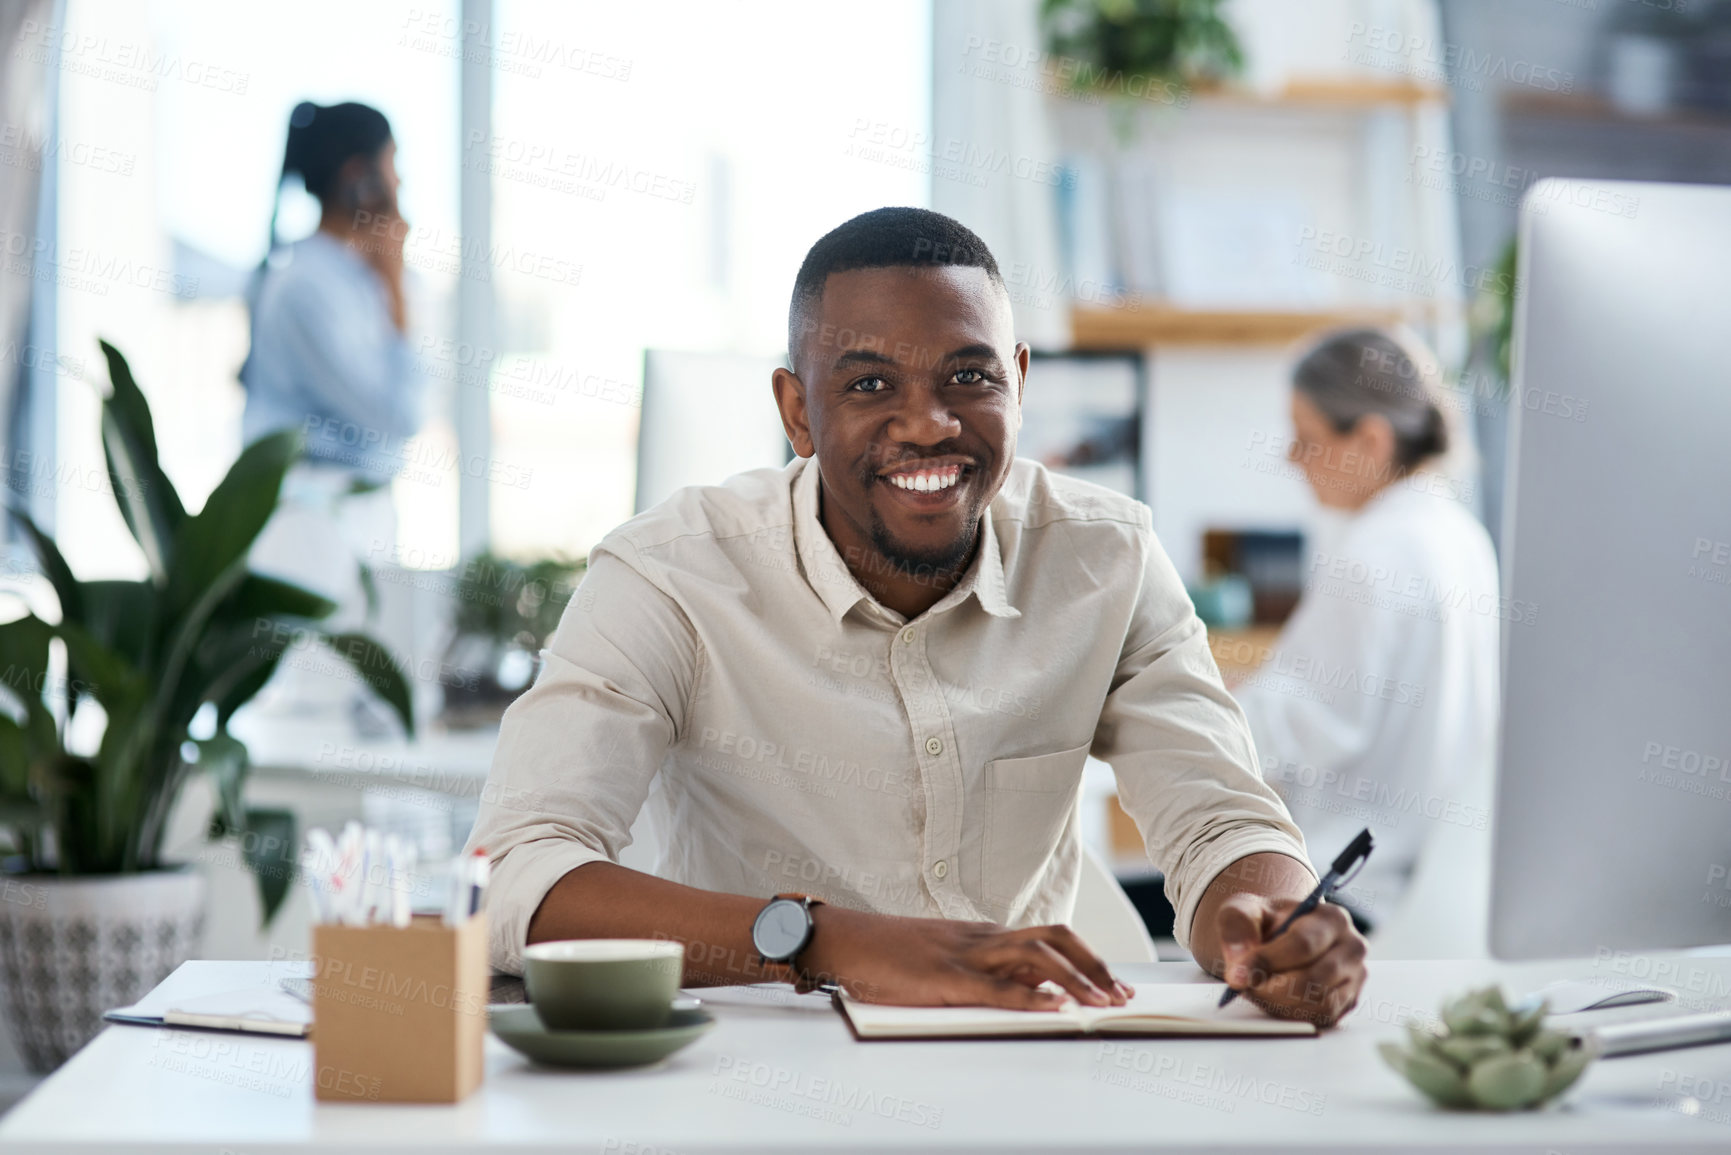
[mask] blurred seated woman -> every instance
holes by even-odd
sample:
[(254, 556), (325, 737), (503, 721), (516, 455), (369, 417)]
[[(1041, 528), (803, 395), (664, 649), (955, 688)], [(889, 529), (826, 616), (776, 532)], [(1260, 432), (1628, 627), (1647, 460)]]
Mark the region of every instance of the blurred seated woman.
[[(1489, 770), (1493, 759), (1499, 697), (1499, 580), (1492, 544), (1483, 526), (1460, 500), (1460, 484), (1440, 468), (1451, 441), (1435, 357), (1410, 337), (1362, 328), (1326, 335), (1299, 360), (1292, 374), (1290, 460), (1300, 467), (1319, 504), (1340, 517), (1334, 540), (1307, 546), (1302, 597), (1263, 664), (1232, 688), (1252, 727), (1265, 778), (1283, 794), (1319, 871), (1362, 827), (1372, 828), (1378, 849), (1344, 897), (1377, 924), (1395, 917), (1421, 858), (1454, 857), (1445, 847), (1486, 842)], [(1454, 875), (1456, 889), (1472, 887), (1471, 865), (1451, 861), (1433, 865)]]

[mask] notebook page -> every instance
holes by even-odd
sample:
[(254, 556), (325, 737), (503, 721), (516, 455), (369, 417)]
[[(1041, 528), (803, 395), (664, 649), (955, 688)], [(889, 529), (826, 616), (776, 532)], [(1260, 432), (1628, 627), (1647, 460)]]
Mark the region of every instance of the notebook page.
[(1080, 1021), (1073, 1015), (1074, 1006), (1067, 1006), (1056, 1011), (1021, 1011), (984, 1007), (909, 1007), (857, 1002), (845, 994), (841, 996), (846, 1013), (860, 1037), (928, 1037), (932, 1038), (1029, 1034), (1035, 1033), (1072, 1034), (1081, 1030)]
[(1056, 1011), (1023, 1011), (976, 1007), (903, 1007), (861, 1003), (842, 995), (846, 1012), (860, 1037), (983, 1037), (1029, 1034), (1064, 1034), (1097, 1029), (1107, 1023), (1143, 1021), (1157, 1031), (1164, 1021), (1175, 1033), (1197, 1033), (1215, 1029), (1227, 1034), (1308, 1035), (1316, 1031), (1310, 1024), (1271, 1019), (1247, 1000), (1238, 1000), (1223, 1010), (1216, 1006), (1223, 988), (1215, 984), (1139, 984), (1136, 995), (1123, 1007), (1093, 1008), (1071, 1003)]
[(1124, 1006), (1097, 1008), (1077, 1005), (1072, 1008), (1073, 1016), (1088, 1030), (1098, 1029), (1103, 1025), (1141, 1019), (1173, 1021), (1175, 1026), (1179, 1024), (1218, 1028), (1233, 1033), (1306, 1035), (1315, 1033), (1315, 1027), (1306, 1023), (1272, 1019), (1247, 999), (1239, 998), (1223, 1009), (1217, 1006), (1224, 987), (1205, 983), (1138, 984), (1136, 995)]

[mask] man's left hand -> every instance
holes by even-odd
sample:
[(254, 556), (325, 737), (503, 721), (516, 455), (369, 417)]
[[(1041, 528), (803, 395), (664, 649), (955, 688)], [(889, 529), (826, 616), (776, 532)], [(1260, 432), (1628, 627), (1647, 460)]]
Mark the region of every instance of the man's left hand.
[(1223, 977), (1228, 985), (1275, 1017), (1309, 1020), (1324, 1028), (1333, 1025), (1356, 1005), (1366, 974), (1367, 941), (1356, 931), (1345, 908), (1324, 902), (1300, 918), (1278, 937), (1269, 938), (1299, 903), (1241, 891), (1223, 900), (1215, 914), (1215, 928), (1224, 961)]

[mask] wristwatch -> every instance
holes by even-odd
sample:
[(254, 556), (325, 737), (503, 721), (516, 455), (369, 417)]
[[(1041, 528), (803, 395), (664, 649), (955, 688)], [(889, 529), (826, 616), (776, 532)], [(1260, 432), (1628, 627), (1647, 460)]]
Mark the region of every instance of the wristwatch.
[(778, 894), (758, 913), (752, 928), (752, 940), (762, 964), (786, 964), (800, 980), (796, 985), (805, 986), (805, 977), (797, 964), (797, 958), (811, 942), (815, 927), (811, 909), (822, 904), (821, 900), (800, 893)]

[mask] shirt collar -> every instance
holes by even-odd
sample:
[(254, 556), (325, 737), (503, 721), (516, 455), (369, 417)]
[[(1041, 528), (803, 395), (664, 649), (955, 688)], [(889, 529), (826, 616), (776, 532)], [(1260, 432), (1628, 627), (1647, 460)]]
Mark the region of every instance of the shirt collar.
[[(808, 581), (837, 623), (862, 599), (886, 612), (857, 581), (840, 556), (818, 516), (819, 496), (819, 470), (814, 458), (799, 462), (799, 470), (792, 482), (793, 530), (796, 552)], [(1009, 603), (1002, 557), (989, 505), (981, 519), (979, 547), (975, 558), (956, 587), (930, 609), (930, 613), (944, 612), (973, 595), (986, 613), (1009, 620), (1021, 616), (1020, 611)]]

